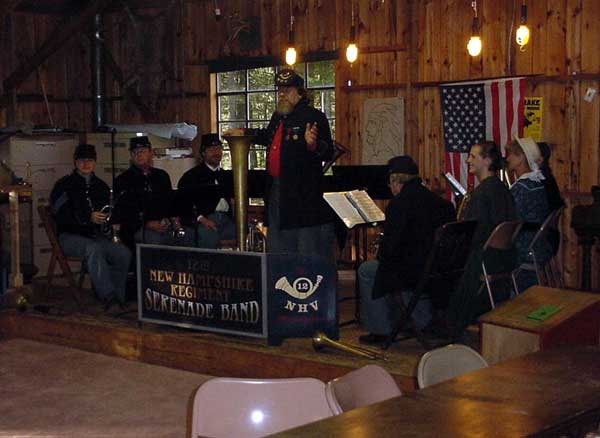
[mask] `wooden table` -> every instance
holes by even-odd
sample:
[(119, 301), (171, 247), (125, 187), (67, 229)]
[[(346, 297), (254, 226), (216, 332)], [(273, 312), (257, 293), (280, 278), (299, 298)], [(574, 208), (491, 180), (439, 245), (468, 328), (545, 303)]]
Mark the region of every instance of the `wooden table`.
[(445, 438), (452, 437), (540, 437), (581, 436), (597, 427), (600, 416), (600, 350), (596, 347), (579, 347), (574, 349), (556, 349), (534, 353), (459, 377), (422, 390), (274, 435), (276, 437), (378, 438), (427, 437)]

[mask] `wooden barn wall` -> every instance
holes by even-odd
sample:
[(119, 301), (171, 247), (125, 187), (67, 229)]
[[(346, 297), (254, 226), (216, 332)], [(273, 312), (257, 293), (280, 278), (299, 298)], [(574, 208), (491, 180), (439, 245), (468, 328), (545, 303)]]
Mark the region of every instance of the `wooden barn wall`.
[[(527, 75), (527, 96), (543, 96), (543, 139), (555, 145), (551, 162), (559, 184), (572, 204), (585, 198), (578, 195), (600, 181), (600, 97), (588, 102), (582, 99), (588, 87), (600, 88), (600, 7), (597, 0), (527, 0), (531, 41), (523, 52), (514, 43), (514, 31), (518, 25), (521, 0), (477, 0), (483, 48), (481, 56), (472, 59), (465, 50), (473, 18), (469, 0), (355, 0), (358, 31), (359, 59), (352, 67), (342, 57), (336, 64), (337, 140), (352, 150), (343, 160), (347, 163), (360, 164), (362, 111), (365, 98), (404, 97), (406, 104), (406, 152), (416, 157), (425, 179), (436, 188), (444, 184), (439, 179), (444, 166), (438, 82), (521, 75)], [(207, 132), (211, 125), (210, 84), (207, 62), (237, 56), (281, 56), (286, 43), (290, 8), (290, 0), (218, 0), (223, 19), (215, 20), (213, 0), (177, 0), (165, 3), (166, 8), (112, 11), (105, 14), (106, 42), (123, 78), (108, 71), (107, 94), (116, 98), (110, 106), (109, 119), (115, 122), (158, 121), (188, 121), (197, 124), (201, 132)], [(89, 40), (85, 33), (74, 36), (18, 89), (24, 100), (17, 107), (17, 119), (50, 124), (44, 101), (39, 101), (43, 84), (50, 99), (50, 111), (55, 125), (84, 130), (91, 127)], [(297, 48), (301, 53), (344, 49), (350, 34), (351, 0), (292, 0)], [(12, 13), (3, 25), (0, 47), (5, 55), (0, 67), (0, 74), (3, 79), (26, 57), (33, 53), (60, 21), (56, 16)], [(256, 50), (241, 52), (238, 39), (230, 38), (246, 16), (260, 18), (261, 45)], [(563, 253), (568, 284), (575, 286), (578, 281), (578, 251), (572, 233), (568, 234)], [(0, 123), (6, 121), (7, 111), (0, 111)]]

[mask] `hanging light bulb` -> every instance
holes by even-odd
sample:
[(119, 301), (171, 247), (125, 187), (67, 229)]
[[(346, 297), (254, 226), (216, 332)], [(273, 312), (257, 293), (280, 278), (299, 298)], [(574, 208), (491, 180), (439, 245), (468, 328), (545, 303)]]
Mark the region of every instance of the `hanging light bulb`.
[(471, 5), (474, 11), (474, 16), (472, 22), (472, 30), (471, 37), (467, 45), (467, 49), (470, 56), (474, 57), (478, 56), (481, 52), (482, 48), (482, 43), (481, 39), (479, 35), (478, 25), (477, 8), (476, 1), (472, 1)]
[(358, 54), (358, 49), (355, 43), (350, 43), (347, 48), (346, 51), (346, 57), (348, 61), (352, 64), (353, 63), (357, 60)]
[(292, 6), (292, 0), (290, 0), (290, 20), (288, 38), (288, 47), (285, 54), (285, 61), (289, 66), (293, 66), (296, 62), (297, 58), (297, 54), (296, 50), (294, 46), (294, 32), (293, 28), (294, 22), (294, 18)]
[(292, 46), (293, 47), (288, 47), (285, 54), (285, 59), (287, 65), (292, 66), (296, 63), (297, 57), (297, 53), (294, 47)]
[(530, 35), (530, 31), (527, 25), (527, 6), (523, 3), (521, 7), (520, 25), (516, 32), (516, 41), (519, 46), (521, 51), (525, 50), (525, 46), (529, 41)]
[(358, 54), (358, 48), (356, 44), (356, 29), (355, 24), (354, 5), (354, 1), (352, 4), (352, 12), (351, 27), (350, 40), (348, 45), (346, 49), (346, 59), (352, 64), (357, 60)]

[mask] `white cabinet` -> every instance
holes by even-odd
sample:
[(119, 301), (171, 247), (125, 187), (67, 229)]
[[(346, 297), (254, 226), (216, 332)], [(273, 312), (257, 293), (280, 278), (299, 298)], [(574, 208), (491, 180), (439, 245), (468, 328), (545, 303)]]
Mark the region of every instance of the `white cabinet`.
[[(32, 184), (33, 197), (31, 207), (33, 211), (33, 225), (29, 221), (29, 204), (20, 204), (21, 256), (23, 262), (27, 263), (32, 262), (39, 268), (38, 275), (44, 276), (47, 272), (50, 251), (48, 240), (37, 211), (38, 205), (48, 205), (50, 192), (56, 181), (73, 170), (73, 154), (76, 146), (79, 142), (77, 136), (63, 134), (15, 135), (4, 140), (0, 145), (0, 158), (12, 169), (16, 176)], [(10, 228), (5, 224), (2, 229), (2, 242), (10, 242)], [(5, 220), (7, 224), (10, 218), (5, 213)], [(32, 252), (33, 260), (29, 260)]]

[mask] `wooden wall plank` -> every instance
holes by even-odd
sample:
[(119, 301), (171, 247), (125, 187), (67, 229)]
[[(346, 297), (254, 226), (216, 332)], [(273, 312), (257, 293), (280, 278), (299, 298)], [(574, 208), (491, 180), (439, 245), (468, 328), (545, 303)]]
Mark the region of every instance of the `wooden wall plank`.
[(546, 42), (548, 50), (546, 61), (546, 74), (553, 75), (559, 75), (567, 73), (566, 58), (565, 54), (566, 50), (566, 41), (565, 37), (566, 31), (566, 0), (548, 0)]

